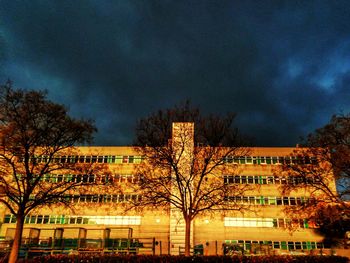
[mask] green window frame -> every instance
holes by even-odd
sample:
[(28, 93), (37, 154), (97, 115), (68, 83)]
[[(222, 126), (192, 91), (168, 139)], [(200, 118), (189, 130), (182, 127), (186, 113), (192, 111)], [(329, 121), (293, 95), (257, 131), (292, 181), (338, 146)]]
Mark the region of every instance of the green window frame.
[(288, 250), (287, 242), (285, 241), (281, 241), (281, 249), (284, 250)]
[(36, 222), (36, 215), (31, 215), (30, 218), (30, 222), (29, 223), (31, 224), (35, 224)]
[(56, 224), (56, 222), (57, 216), (53, 215), (51, 215), (49, 220), (49, 224)]

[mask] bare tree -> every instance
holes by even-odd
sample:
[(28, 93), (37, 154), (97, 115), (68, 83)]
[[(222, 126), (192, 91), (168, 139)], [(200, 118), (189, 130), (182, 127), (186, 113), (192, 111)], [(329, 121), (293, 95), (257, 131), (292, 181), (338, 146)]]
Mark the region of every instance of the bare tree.
[(247, 154), (247, 148), (242, 147), (243, 141), (237, 129), (233, 127), (234, 115), (230, 114), (224, 117), (216, 116), (203, 116), (197, 108), (192, 108), (188, 102), (184, 106), (157, 112), (139, 121), (136, 130), (136, 145), (141, 147), (134, 148), (146, 159), (139, 167), (138, 171), (141, 179), (138, 191), (142, 192), (142, 198), (133, 205), (140, 207), (160, 207), (174, 213), (180, 213), (185, 223), (185, 255), (190, 255), (190, 244), (191, 223), (197, 216), (216, 211), (238, 210), (243, 207), (227, 200), (227, 196), (240, 196), (248, 189), (247, 185), (234, 185), (224, 184), (223, 173), (233, 170), (233, 166), (225, 165), (227, 159)]
[(308, 193), (309, 198), (297, 206), (290, 207), (288, 212), (295, 216), (301, 216), (317, 221), (321, 224), (324, 220), (326, 215), (330, 215), (329, 210), (333, 210), (334, 214), (343, 215), (348, 219), (350, 215), (350, 205), (348, 201), (350, 196), (350, 115), (340, 115), (338, 116), (333, 116), (330, 123), (310, 134), (303, 146), (296, 148), (290, 160), (282, 165), (282, 172), (288, 176), (288, 183), (282, 186), (282, 193), (287, 194), (293, 191), (295, 192), (302, 191)]
[(10, 82), (5, 85), (1, 86), (0, 99), (0, 187), (1, 191), (0, 202), (7, 207), (16, 218), (16, 229), (11, 251), (8, 262), (16, 262), (21, 243), (24, 220), (26, 215), (36, 208), (65, 202), (64, 195), (75, 189), (82, 183), (71, 180), (65, 180), (54, 183), (50, 182), (50, 175), (58, 172), (75, 173), (86, 172), (84, 167), (75, 163), (72, 159), (61, 162), (62, 156), (71, 156), (77, 154), (74, 145), (92, 141), (92, 133), (97, 130), (91, 121), (78, 120), (70, 118), (65, 107), (47, 100), (45, 91), (34, 91), (14, 90)]

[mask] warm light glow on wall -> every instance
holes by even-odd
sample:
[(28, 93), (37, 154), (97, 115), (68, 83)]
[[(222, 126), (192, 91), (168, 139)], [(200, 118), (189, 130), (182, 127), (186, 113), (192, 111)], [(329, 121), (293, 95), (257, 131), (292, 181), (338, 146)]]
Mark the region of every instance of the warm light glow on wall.
[(225, 217), (224, 220), (224, 226), (229, 227), (274, 227), (273, 220), (273, 218), (241, 218)]

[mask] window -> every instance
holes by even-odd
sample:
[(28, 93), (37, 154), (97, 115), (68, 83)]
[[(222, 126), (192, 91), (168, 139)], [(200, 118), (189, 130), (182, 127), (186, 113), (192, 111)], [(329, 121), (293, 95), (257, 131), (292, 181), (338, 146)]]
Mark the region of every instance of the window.
[(285, 222), (283, 218), (279, 218), (278, 220), (278, 224), (280, 228), (285, 228)]
[(294, 250), (295, 249), (294, 242), (290, 241), (288, 241), (288, 249), (290, 250)]
[(276, 228), (278, 227), (278, 219), (273, 219), (273, 227)]
[(49, 222), (50, 216), (44, 216), (43, 223), (44, 224), (48, 224)]
[(268, 197), (268, 204), (271, 205), (276, 205), (276, 197)]
[(247, 176), (247, 180), (248, 184), (253, 184), (254, 182), (254, 176)]
[(275, 184), (280, 184), (281, 183), (280, 178), (281, 177), (275, 176), (274, 178)]
[(268, 176), (267, 179), (267, 184), (274, 184), (274, 177), (272, 176)]
[(56, 220), (57, 216), (51, 215), (49, 220), (49, 224), (55, 224), (56, 222)]
[(291, 197), (289, 198), (290, 204), (291, 205), (296, 205), (296, 201), (295, 197)]
[(260, 205), (264, 205), (265, 204), (264, 201), (264, 197), (262, 196), (258, 197), (256, 197), (256, 203)]
[(245, 250), (251, 250), (251, 241), (249, 240), (250, 241), (245, 241)]
[(70, 217), (69, 222), (69, 224), (75, 224), (76, 222), (76, 217)]
[(255, 184), (259, 184), (259, 176), (254, 176), (254, 182)]
[(116, 161), (116, 156), (108, 156), (108, 163), (115, 163)]
[(288, 249), (287, 244), (287, 242), (286, 241), (282, 241), (281, 244), (281, 249), (283, 250), (287, 250)]
[(4, 222), (5, 223), (10, 223), (11, 219), (11, 215), (5, 215)]
[(35, 224), (36, 222), (36, 216), (35, 215), (31, 215), (30, 218), (30, 222), (29, 223), (31, 224)]
[(234, 179), (234, 183), (239, 184), (240, 184), (240, 176), (235, 176)]
[(259, 179), (259, 183), (262, 184), (266, 184), (267, 183), (266, 178), (265, 176), (260, 176)]
[(137, 164), (141, 163), (142, 161), (142, 157), (140, 156), (134, 156), (134, 163)]
[(243, 156), (239, 157), (238, 156), (239, 164), (245, 164), (246, 162), (245, 157)]
[(283, 197), (283, 205), (289, 205), (289, 198), (287, 197)]

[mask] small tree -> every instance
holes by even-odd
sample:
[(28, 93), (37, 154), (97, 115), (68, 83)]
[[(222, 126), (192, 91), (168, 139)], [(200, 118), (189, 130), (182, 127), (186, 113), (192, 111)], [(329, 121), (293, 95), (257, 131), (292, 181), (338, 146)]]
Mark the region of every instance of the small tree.
[(11, 251), (8, 262), (16, 262), (21, 243), (23, 227), (25, 216), (35, 208), (65, 202), (63, 196), (76, 188), (81, 183), (70, 181), (52, 183), (47, 178), (51, 173), (64, 172), (72, 173), (77, 171), (82, 172), (83, 167), (71, 162), (60, 162), (60, 156), (75, 155), (74, 145), (92, 141), (92, 134), (96, 129), (91, 121), (76, 120), (68, 116), (65, 107), (47, 100), (45, 91), (34, 91), (14, 90), (10, 82), (5, 85), (1, 86), (0, 97), (0, 185), (1, 193), (0, 202), (5, 205), (16, 218), (16, 229)]
[(138, 171), (141, 179), (138, 190), (142, 193), (142, 199), (133, 205), (141, 207), (151, 206), (172, 209), (180, 213), (185, 223), (185, 256), (190, 254), (190, 243), (191, 223), (197, 216), (216, 211), (236, 210), (244, 208), (232, 202), (228, 202), (228, 196), (241, 195), (248, 189), (248, 185), (229, 185), (224, 182), (223, 173), (227, 171), (233, 172), (233, 166), (228, 167), (225, 161), (231, 158), (247, 154), (247, 148), (242, 148), (243, 141), (237, 129), (233, 127), (234, 115), (230, 114), (224, 117), (214, 116), (203, 116), (198, 109), (191, 108), (190, 103), (181, 106), (155, 113), (139, 121), (136, 128), (136, 139), (135, 144), (142, 147), (135, 148), (146, 160), (139, 167)]
[(333, 116), (330, 123), (310, 134), (303, 146), (296, 149), (292, 155), (290, 162), (286, 162), (282, 167), (283, 172), (289, 177), (288, 184), (282, 185), (282, 193), (287, 194), (293, 191), (306, 191), (310, 196), (308, 200), (297, 206), (289, 208), (289, 212), (295, 216), (299, 216), (302, 214), (305, 218), (309, 218), (322, 224), (325, 222), (325, 227), (329, 224), (326, 219), (326, 215), (330, 215), (329, 210), (333, 210), (334, 214), (345, 216), (345, 218), (349, 218), (350, 214), (350, 206), (348, 201), (350, 196), (350, 115), (341, 115), (337, 116)]

